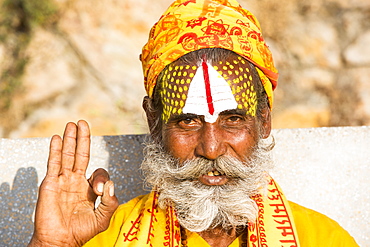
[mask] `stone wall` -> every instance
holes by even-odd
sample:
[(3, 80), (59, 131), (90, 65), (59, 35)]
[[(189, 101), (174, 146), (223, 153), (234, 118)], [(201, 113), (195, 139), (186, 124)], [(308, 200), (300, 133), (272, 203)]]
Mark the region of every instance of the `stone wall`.
[[(61, 133), (66, 122), (85, 118), (92, 126), (93, 135), (105, 135), (143, 133), (147, 132), (145, 117), (141, 107), (141, 102), (144, 95), (141, 66), (138, 58), (151, 26), (155, 23), (172, 0), (153, 1), (147, 0), (39, 0), (35, 1), (25, 0), (0, 0), (0, 127), (0, 137), (42, 137)], [(361, 0), (314, 0), (310, 1), (290, 0), (283, 1), (273, 0), (240, 0), (242, 6), (253, 11), (260, 21), (265, 36), (272, 50), (281, 75), (276, 94), (273, 127), (279, 128), (355, 125), (368, 125), (370, 121), (370, 45), (370, 2)]]
[(275, 109), (275, 123), (279, 128), (294, 127), (359, 125), (368, 125), (370, 121), (370, 109), (369, 105), (370, 93), (369, 85), (370, 69), (370, 24), (369, 20), (370, 12), (370, 2), (359, 0), (325, 0), (303, 1), (297, 0), (283, 1), (273, 1), (263, 0), (250, 2), (256, 10), (256, 15), (260, 17), (260, 21), (275, 58), (277, 66), (281, 72), (280, 84), (276, 92), (277, 105)]

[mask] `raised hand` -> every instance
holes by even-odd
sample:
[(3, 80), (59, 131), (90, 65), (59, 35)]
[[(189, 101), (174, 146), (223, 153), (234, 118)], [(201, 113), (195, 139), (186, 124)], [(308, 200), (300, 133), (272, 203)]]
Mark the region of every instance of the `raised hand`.
[[(114, 192), (114, 186), (113, 182), (109, 180), (107, 173), (101, 169), (97, 170), (89, 180), (86, 179), (85, 174), (88, 165), (90, 154), (90, 132), (88, 124), (84, 121), (80, 121), (76, 124), (72, 123), (68, 123), (64, 132), (63, 139), (59, 136), (53, 136), (51, 140), (48, 164), (47, 173), (39, 189), (39, 196), (36, 208), (35, 223), (35, 231), (29, 246), (81, 246), (98, 233), (105, 230), (109, 225), (110, 218), (118, 206), (118, 202)], [(95, 199), (101, 195), (101, 202), (97, 208), (95, 208)]]

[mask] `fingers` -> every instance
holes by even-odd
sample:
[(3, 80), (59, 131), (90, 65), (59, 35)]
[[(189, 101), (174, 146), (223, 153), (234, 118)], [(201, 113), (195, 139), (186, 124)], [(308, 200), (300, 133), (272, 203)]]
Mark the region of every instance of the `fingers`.
[[(114, 185), (113, 181), (109, 180), (104, 185), (103, 196), (102, 194), (101, 204), (104, 204), (101, 206), (105, 206), (104, 205), (108, 207), (114, 206), (116, 201), (118, 203), (117, 199), (115, 195), (114, 189)], [(112, 211), (112, 210), (113, 209), (109, 210)], [(113, 211), (114, 212), (115, 208)]]
[(76, 124), (71, 122), (67, 124), (64, 132), (62, 144), (61, 155), (61, 169), (60, 167), (62, 173), (67, 173), (72, 171), (77, 173), (81, 175), (85, 175), (85, 172), (89, 162), (90, 154), (90, 130), (88, 125), (86, 121), (81, 120)]
[(110, 220), (113, 214), (117, 208), (119, 204), (117, 199), (114, 193), (114, 184), (112, 180), (105, 182), (103, 190), (103, 194), (101, 198), (101, 202), (97, 208), (95, 212), (97, 216), (99, 228), (100, 228), (99, 231), (103, 231), (107, 229), (109, 225)]
[(109, 225), (110, 220), (113, 214), (119, 205), (117, 197), (115, 195), (114, 189), (114, 185), (113, 181), (109, 180), (109, 175), (107, 171), (101, 168), (96, 170), (88, 180), (92, 188), (91, 195), (88, 197), (95, 201), (97, 196), (101, 196), (101, 200), (100, 203), (96, 209), (95, 212), (98, 222), (99, 232), (106, 230)]
[(47, 169), (47, 175), (52, 176), (58, 176), (60, 172), (61, 166), (61, 158), (62, 144), (62, 140), (60, 136), (54, 135), (51, 139), (49, 151), (49, 155)]
[(74, 165), (75, 159), (76, 146), (77, 128), (76, 124), (69, 122), (71, 123), (67, 123), (64, 133), (63, 137), (62, 154), (62, 165), (61, 169), (62, 173), (67, 173), (72, 171)]
[(94, 171), (94, 172), (88, 180), (93, 190), (94, 194), (95, 194), (98, 196), (102, 196), (104, 191), (104, 184), (110, 179), (107, 171), (101, 168), (98, 169)]
[(85, 121), (81, 120), (77, 123), (78, 128), (77, 133), (77, 142), (76, 153), (75, 158), (74, 171), (82, 175), (85, 175), (85, 173), (87, 166), (89, 162), (90, 154), (90, 130), (88, 125)]

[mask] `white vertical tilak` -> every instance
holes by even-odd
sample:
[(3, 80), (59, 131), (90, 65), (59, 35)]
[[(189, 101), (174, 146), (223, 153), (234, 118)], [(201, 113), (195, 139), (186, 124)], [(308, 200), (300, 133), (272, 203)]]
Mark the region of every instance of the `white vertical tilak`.
[(211, 93), (213, 101), (214, 109), (214, 113), (212, 116), (209, 112), (206, 94), (205, 83), (202, 66), (199, 66), (190, 84), (188, 93), (184, 108), (183, 109), (183, 113), (189, 113), (199, 115), (204, 115), (206, 122), (213, 123), (217, 120), (219, 114), (223, 111), (237, 108), (237, 103), (232, 92), (230, 87), (226, 80), (214, 69), (212, 65), (207, 63), (210, 82)]

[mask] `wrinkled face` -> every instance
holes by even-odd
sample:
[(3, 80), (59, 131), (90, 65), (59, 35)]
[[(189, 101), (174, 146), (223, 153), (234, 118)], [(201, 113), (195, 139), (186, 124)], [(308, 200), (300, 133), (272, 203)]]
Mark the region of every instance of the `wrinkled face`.
[[(180, 224), (190, 231), (199, 232), (219, 226), (225, 229), (243, 226), (256, 220), (258, 207), (251, 197), (266, 190), (267, 180), (266, 173), (270, 170), (272, 165), (269, 148), (261, 138), (269, 137), (270, 130), (270, 111), (266, 102), (261, 102), (262, 112), (258, 107), (259, 81), (248, 62), (234, 53), (219, 53), (214, 56), (214, 61), (209, 61), (205, 58), (199, 61), (199, 57), (203, 57), (202, 53), (197, 53), (196, 57), (184, 58), (177, 61), (161, 74), (154, 100), (144, 99), (144, 105), (153, 138), (152, 142), (148, 142), (144, 149), (145, 154), (142, 169), (146, 178), (146, 183), (159, 191), (158, 204), (160, 208), (174, 207)], [(229, 57), (220, 60), (215, 57)], [(155, 108), (150, 108), (152, 102)], [(159, 117), (162, 120), (158, 126)]]
[[(144, 150), (145, 155), (142, 167), (147, 183), (159, 192), (158, 204), (160, 208), (174, 207), (180, 224), (188, 230), (199, 232), (219, 226), (225, 229), (243, 226), (256, 220), (258, 210), (252, 196), (262, 192), (266, 188), (267, 182), (266, 172), (270, 171), (272, 164), (269, 150), (261, 138), (269, 137), (270, 129), (270, 111), (266, 103), (266, 107), (259, 114), (257, 94), (259, 80), (255, 77), (248, 62), (234, 54), (229, 56), (227, 60), (208, 61), (204, 59), (193, 64), (184, 58), (185, 62), (175, 61), (161, 76), (161, 83), (156, 92), (156, 98), (163, 107), (158, 107), (158, 101), (153, 102), (157, 108), (151, 109), (147, 98), (144, 102), (153, 138), (152, 142), (147, 143)], [(159, 116), (162, 120), (160, 125), (155, 124)], [(196, 60), (203, 55), (199, 54), (197, 58), (190, 60)]]
[[(163, 122), (162, 135), (163, 144), (166, 150), (181, 163), (200, 157), (210, 160), (214, 160), (221, 156), (233, 157), (243, 161), (251, 155), (260, 137), (268, 137), (270, 129), (269, 119), (262, 123), (256, 118), (257, 104), (257, 96), (254, 84), (250, 64), (237, 55), (235, 58), (222, 61), (211, 62), (204, 60), (195, 64), (172, 64), (163, 76), (161, 95), (163, 110), (161, 118)], [(229, 180), (225, 175), (212, 172), (201, 176), (198, 180), (207, 185), (225, 185)]]

